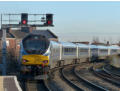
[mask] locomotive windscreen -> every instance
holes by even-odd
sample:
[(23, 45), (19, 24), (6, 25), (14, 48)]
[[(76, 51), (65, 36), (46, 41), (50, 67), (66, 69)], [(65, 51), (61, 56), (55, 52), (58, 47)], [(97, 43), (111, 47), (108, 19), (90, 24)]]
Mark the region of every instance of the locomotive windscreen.
[(26, 52), (30, 54), (44, 54), (47, 50), (49, 46), (49, 41), (45, 36), (32, 34), (28, 36), (23, 40), (23, 46)]

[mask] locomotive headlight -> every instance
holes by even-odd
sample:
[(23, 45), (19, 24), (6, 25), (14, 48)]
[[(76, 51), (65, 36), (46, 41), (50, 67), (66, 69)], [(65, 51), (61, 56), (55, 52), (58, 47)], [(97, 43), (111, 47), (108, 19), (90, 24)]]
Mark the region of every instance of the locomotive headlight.
[(23, 60), (25, 59), (21, 60), (25, 63), (26, 62), (28, 62), (28, 60)]
[(48, 63), (48, 60), (44, 60), (43, 62), (44, 64)]

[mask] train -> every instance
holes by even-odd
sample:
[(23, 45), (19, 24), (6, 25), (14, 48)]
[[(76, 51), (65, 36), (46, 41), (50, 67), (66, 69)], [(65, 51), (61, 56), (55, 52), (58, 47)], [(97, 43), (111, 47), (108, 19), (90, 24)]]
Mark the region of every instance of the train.
[(48, 39), (44, 36), (40, 34), (29, 33), (25, 38), (24, 37), (20, 43), (20, 57), (19, 61), (21, 72), (25, 74), (30, 74), (37, 77), (37, 76), (41, 77), (49, 73), (50, 69), (57, 68), (55, 67), (60, 67), (65, 65), (72, 64), (80, 63), (86, 61), (93, 62), (97, 60), (98, 59), (104, 59), (108, 58), (108, 57), (113, 55), (120, 54), (120, 47), (116, 45), (109, 46), (99, 45), (86, 44), (78, 43), (76, 44), (68, 42), (54, 41)]

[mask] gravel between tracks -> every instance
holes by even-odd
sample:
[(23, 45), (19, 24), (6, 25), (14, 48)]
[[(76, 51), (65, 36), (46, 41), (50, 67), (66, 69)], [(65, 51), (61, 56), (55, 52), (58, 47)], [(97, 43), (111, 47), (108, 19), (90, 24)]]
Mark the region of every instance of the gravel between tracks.
[[(55, 70), (53, 73), (55, 74), (54, 79), (52, 79), (48, 80), (48, 84), (52, 91), (77, 91), (72, 87), (65, 81), (64, 80), (61, 75), (60, 70)], [(80, 65), (82, 66), (86, 64), (87, 63), (81, 63)]]
[(110, 90), (111, 91), (120, 91), (120, 88), (117, 87), (110, 83), (109, 83), (98, 77), (97, 77), (90, 72), (89, 71), (88, 69), (84, 68), (80, 69), (82, 68), (79, 66), (77, 67), (76, 68), (76, 72), (85, 79), (89, 80), (90, 81), (103, 87)]
[(37, 91), (37, 83), (34, 81), (27, 81), (26, 84), (26, 88), (27, 90), (25, 91)]
[(55, 70), (55, 74), (54, 72), (55, 75), (54, 79), (52, 79), (48, 81), (49, 87), (50, 87), (52, 91), (74, 91), (76, 90), (71, 87), (64, 81), (63, 80), (61, 77), (61, 75), (58, 69), (56, 72)]
[(85, 91), (95, 91), (93, 87), (92, 89), (92, 87), (87, 85), (81, 80), (77, 77), (75, 75), (73, 71), (73, 68), (65, 68), (64, 70), (64, 74), (67, 78), (69, 80), (76, 85)]

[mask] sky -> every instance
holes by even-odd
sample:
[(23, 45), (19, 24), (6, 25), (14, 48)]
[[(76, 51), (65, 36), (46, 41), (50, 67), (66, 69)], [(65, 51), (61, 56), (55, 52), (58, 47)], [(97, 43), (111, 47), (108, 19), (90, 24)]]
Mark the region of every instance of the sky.
[(52, 33), (53, 32), (59, 37), (60, 41), (91, 41), (94, 39), (92, 38), (98, 37), (100, 41), (100, 42), (104, 42), (109, 41), (114, 43), (120, 41), (120, 2), (101, 2), (87, 2), (79, 1), (73, 2), (75, 1), (67, 2), (63, 1), (59, 2), (58, 1), (54, 2), (46, 1), (45, 2), (41, 1), (33, 2), (35, 1), (27, 2), (23, 1), (19, 2), (14, 2), (16, 1), (10, 2), (9, 1), (3, 2), (1, 0), (0, 5), (0, 12), (1, 14), (6, 13), (33, 13), (31, 14), (37, 13), (44, 14), (49, 13), (53, 13), (54, 15), (54, 19), (53, 24), (54, 22), (54, 27), (48, 28), (48, 27), (44, 29), (51, 29)]

